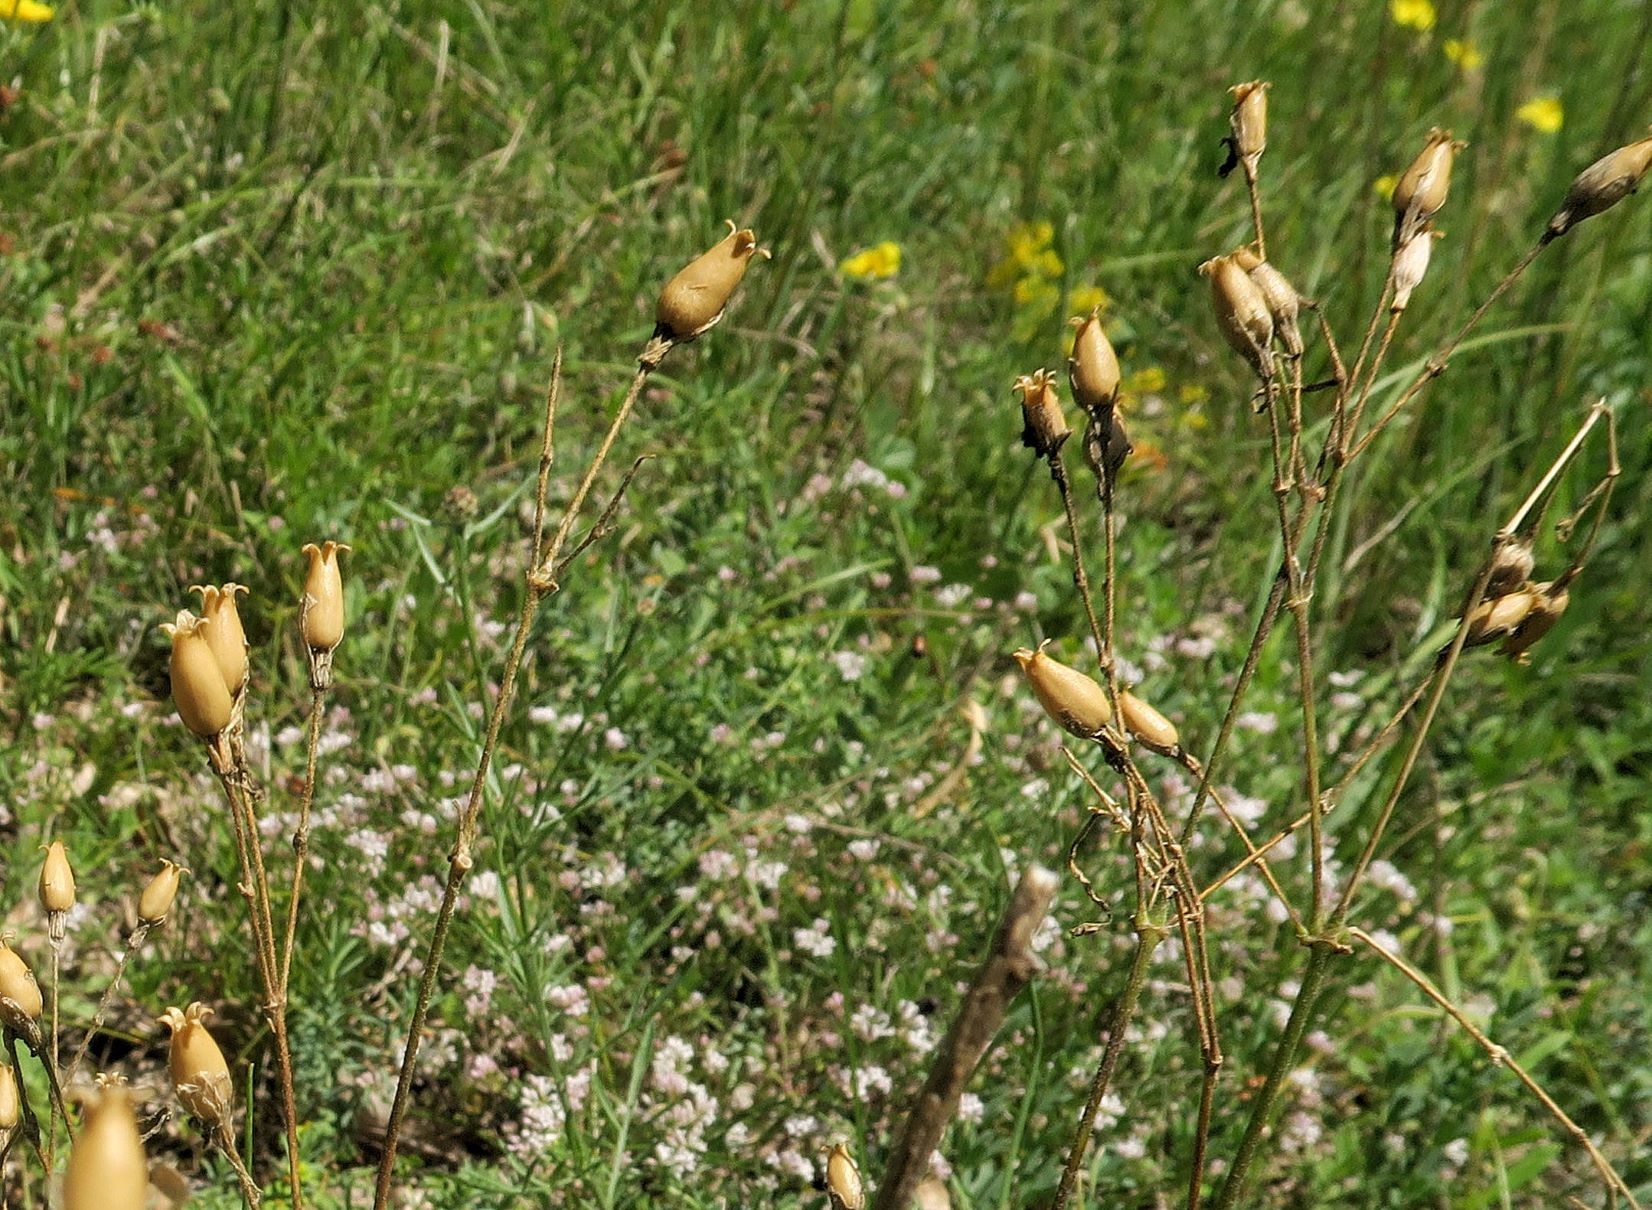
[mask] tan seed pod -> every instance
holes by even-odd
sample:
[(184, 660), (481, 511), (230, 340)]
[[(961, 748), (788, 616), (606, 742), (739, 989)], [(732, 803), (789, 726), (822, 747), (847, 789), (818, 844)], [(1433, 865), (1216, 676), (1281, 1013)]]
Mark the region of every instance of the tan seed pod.
[(28, 1033), (30, 1023), (40, 1020), (43, 1010), (42, 996), (34, 976), (27, 963), (4, 940), (0, 940), (0, 999), (10, 1003), (0, 1007), (0, 1021), (22, 1033)]
[(222, 586), (192, 586), (189, 591), (201, 594), (201, 617), (209, 623), (205, 634), (232, 697), (240, 692), (246, 682), (248, 674), (248, 645), (236, 603), (236, 595), (249, 592), (244, 585), (227, 583)]
[(1468, 615), (1467, 635), (1464, 646), (1473, 647), (1492, 643), (1512, 633), (1535, 607), (1537, 597), (1533, 590), (1525, 588), (1495, 598), (1482, 600)]
[(67, 912), (75, 905), (76, 889), (74, 874), (63, 844), (60, 840), (54, 840), (47, 848), (47, 854), (39, 876), (38, 892), (41, 905), (46, 912), (58, 914)]
[(63, 1182), (63, 1210), (144, 1210), (148, 1193), (148, 1165), (128, 1091), (118, 1083), (106, 1084), (86, 1113), (79, 1133), (74, 1139)]
[(1234, 154), (1254, 172), (1256, 164), (1266, 147), (1267, 91), (1271, 86), (1268, 82), (1252, 81), (1233, 86), (1229, 91), (1235, 97), (1230, 117)]
[(233, 712), (233, 699), (205, 634), (211, 624), (184, 610), (178, 613), (175, 623), (163, 624), (161, 628), (171, 640), (170, 677), (173, 700), (180, 718), (191, 732), (203, 738), (212, 738), (229, 726)]
[(1119, 702), (1124, 725), (1131, 735), (1151, 748), (1167, 751), (1176, 749), (1180, 743), (1178, 729), (1158, 710), (1131, 692), (1121, 690)]
[(758, 247), (756, 235), (749, 229), (739, 229), (729, 221), (730, 232), (724, 239), (692, 261), (669, 280), (658, 298), (656, 316), (660, 334), (676, 341), (692, 340), (716, 324), (721, 318), (728, 302), (743, 278), (754, 256), (769, 254)]
[(1121, 374), (1116, 354), (1103, 328), (1098, 309), (1085, 317), (1076, 317), (1070, 322), (1076, 326), (1073, 349), (1068, 365), (1069, 382), (1076, 402), (1087, 411), (1112, 407), (1117, 398)]
[(1441, 233), (1425, 225), (1394, 255), (1392, 266), (1393, 298), (1390, 306), (1391, 312), (1399, 312), (1405, 309), (1413, 292), (1423, 280), (1429, 265), (1434, 242), (1443, 237)]
[(309, 563), (301, 604), (301, 632), (306, 645), (314, 652), (330, 652), (342, 641), (345, 625), (345, 603), (338, 554), (352, 550), (350, 546), (330, 540), (320, 544), (306, 543), (300, 552), (308, 557)]
[(145, 925), (153, 926), (163, 921), (171, 911), (179, 886), (184, 867), (172, 861), (163, 859), (162, 869), (149, 880), (141, 893), (138, 906), (138, 919)]
[(1054, 454), (1071, 434), (1056, 389), (1055, 374), (1041, 368), (1032, 375), (1024, 375), (1016, 379), (1013, 389), (1020, 392), (1023, 421), (1022, 443), (1041, 457), (1048, 457)]
[(1272, 377), (1272, 367), (1268, 351), (1274, 332), (1272, 314), (1259, 287), (1232, 255), (1212, 258), (1200, 265), (1199, 272), (1211, 280), (1213, 306), (1220, 330), (1230, 346), (1247, 360), (1261, 377)]
[(171, 1032), (169, 1068), (175, 1092), (183, 1105), (196, 1119), (213, 1126), (228, 1126), (233, 1104), (233, 1087), (227, 1063), (221, 1050), (203, 1023), (212, 1015), (211, 1009), (196, 1001), (183, 1010), (170, 1006), (159, 1019)]
[(1511, 536), (1498, 542), (1492, 553), (1490, 575), (1482, 597), (1495, 600), (1529, 583), (1535, 564), (1530, 540)]
[(846, 1145), (839, 1143), (829, 1149), (826, 1165), (826, 1183), (833, 1210), (864, 1210), (866, 1203), (863, 1184), (858, 1168)]
[(1049, 716), (1066, 730), (1083, 738), (1093, 738), (1111, 722), (1112, 712), (1105, 688), (1091, 677), (1048, 656), (1041, 645), (1037, 650), (1022, 648), (1013, 653), (1040, 704)]
[(913, 1203), (914, 1210), (951, 1210), (952, 1204), (946, 1184), (935, 1177), (931, 1176), (923, 1179), (914, 1190)]
[(1453, 139), (1450, 130), (1431, 128), (1424, 148), (1398, 179), (1392, 198), (1396, 219), (1393, 247), (1397, 250), (1404, 247), (1423, 225), (1442, 208), (1447, 198), (1455, 156), (1467, 147), (1467, 142)]
[(1286, 277), (1271, 262), (1260, 259), (1253, 247), (1243, 246), (1232, 253), (1233, 258), (1250, 277), (1261, 293), (1272, 318), (1276, 335), (1285, 351), (1291, 357), (1301, 356), (1303, 345), (1299, 324), (1299, 314), (1303, 299)]
[(0, 1065), (0, 1132), (9, 1131), (17, 1125), (20, 1118), (21, 1109), (20, 1094), (15, 1072), (9, 1064)]
[(1652, 168), (1652, 136), (1617, 149), (1593, 163), (1574, 179), (1559, 210), (1549, 223), (1547, 238), (1551, 239), (1563, 234), (1578, 223), (1611, 207), (1635, 191), (1641, 181)]
[(1086, 462), (1098, 479), (1107, 482), (1114, 481), (1125, 460), (1133, 449), (1123, 422), (1116, 409), (1101, 409), (1090, 413), (1083, 440), (1083, 452)]
[(1550, 582), (1533, 586), (1535, 600), (1531, 610), (1504, 640), (1499, 649), (1500, 653), (1522, 664), (1529, 662), (1528, 650), (1554, 628), (1569, 605), (1569, 591), (1564, 587), (1557, 587)]

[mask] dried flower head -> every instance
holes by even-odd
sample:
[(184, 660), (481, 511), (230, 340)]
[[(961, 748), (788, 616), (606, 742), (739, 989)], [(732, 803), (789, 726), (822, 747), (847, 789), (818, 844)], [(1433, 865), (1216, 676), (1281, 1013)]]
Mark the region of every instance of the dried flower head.
[(1106, 689), (1093, 678), (1048, 656), (1041, 645), (1037, 650), (1022, 648), (1013, 653), (1040, 704), (1049, 716), (1067, 731), (1083, 738), (1095, 738), (1113, 719)]
[(208, 644), (219, 666), (224, 681), (232, 696), (239, 694), (246, 682), (248, 674), (248, 646), (236, 602), (236, 594), (249, 592), (245, 585), (227, 583), (222, 586), (192, 586), (188, 591), (201, 594), (201, 618), (209, 624), (205, 631)]
[(1033, 374), (1017, 377), (1013, 389), (1020, 392), (1024, 425), (1021, 439), (1023, 444), (1032, 449), (1041, 457), (1048, 457), (1054, 454), (1071, 434), (1056, 389), (1054, 373), (1042, 368)]
[(213, 738), (229, 726), (233, 715), (233, 700), (206, 634), (211, 624), (183, 609), (172, 623), (162, 624), (161, 628), (171, 640), (170, 673), (172, 696), (180, 718), (191, 732), (203, 738)]
[(704, 333), (721, 319), (727, 305), (755, 255), (769, 256), (768, 252), (759, 248), (755, 234), (751, 229), (740, 229), (730, 220), (730, 232), (724, 239), (692, 261), (669, 280), (659, 296), (656, 313), (659, 334), (677, 342), (689, 341)]
[(1271, 86), (1268, 82), (1252, 81), (1233, 86), (1229, 91), (1235, 98), (1230, 118), (1233, 152), (1253, 175), (1256, 165), (1266, 146), (1267, 104), (1267, 91)]
[(1473, 647), (1492, 643), (1509, 635), (1523, 622), (1536, 604), (1537, 594), (1529, 588), (1522, 588), (1499, 597), (1483, 600), (1468, 613), (1467, 635), (1464, 646)]
[(1635, 191), (1652, 166), (1652, 135), (1636, 142), (1617, 149), (1593, 163), (1576, 177), (1569, 188), (1561, 208), (1550, 221), (1546, 238), (1552, 239), (1567, 232), (1572, 226), (1611, 207)]
[(148, 1193), (148, 1167), (129, 1092), (122, 1084), (107, 1082), (88, 1109), (79, 1133), (74, 1139), (63, 1182), (63, 1210), (144, 1210)]
[(46, 857), (43, 863), (38, 884), (38, 896), (43, 909), (49, 914), (60, 915), (67, 912), (74, 906), (76, 895), (76, 885), (73, 871), (64, 846), (61, 840), (54, 840), (46, 848)]
[(0, 1132), (9, 1131), (19, 1123), (21, 1106), (19, 1089), (14, 1069), (8, 1064), (0, 1064)]
[(0, 1022), (22, 1034), (28, 1034), (44, 1012), (42, 996), (32, 971), (22, 957), (13, 950), (5, 940), (0, 939)]
[(1264, 379), (1272, 377), (1272, 366), (1268, 350), (1274, 334), (1272, 314), (1259, 287), (1232, 255), (1212, 258), (1199, 266), (1199, 272), (1210, 279), (1213, 306), (1220, 330), (1231, 347), (1245, 357), (1255, 371)]
[(1233, 258), (1250, 277), (1261, 293), (1272, 318), (1276, 335), (1288, 356), (1299, 357), (1304, 349), (1298, 320), (1303, 299), (1286, 277), (1270, 262), (1262, 259), (1253, 246), (1243, 246), (1232, 253)]
[(1450, 130), (1431, 128), (1424, 148), (1397, 180), (1392, 198), (1396, 219), (1393, 247), (1396, 251), (1404, 247), (1423, 225), (1442, 208), (1447, 198), (1455, 156), (1467, 147), (1467, 142), (1453, 139)]
[(1098, 479), (1107, 484), (1114, 482), (1125, 460), (1133, 449), (1124, 424), (1116, 409), (1102, 409), (1090, 413), (1083, 439), (1083, 454), (1087, 464)]
[(1068, 364), (1068, 377), (1074, 398), (1087, 412), (1112, 407), (1116, 400), (1120, 382), (1120, 369), (1116, 354), (1104, 330), (1098, 308), (1087, 316), (1074, 318), (1070, 322), (1076, 326), (1073, 348)]
[(178, 889), (181, 875), (186, 869), (177, 863), (163, 859), (162, 869), (149, 880), (140, 895), (138, 907), (138, 917), (141, 923), (151, 926), (161, 923), (171, 911)]
[(191, 1114), (204, 1123), (217, 1127), (228, 1125), (233, 1104), (233, 1088), (225, 1056), (203, 1023), (212, 1015), (211, 1009), (196, 1001), (183, 1010), (169, 1006), (158, 1020), (171, 1030), (169, 1067), (174, 1089), (180, 1101)]
[(1392, 264), (1393, 299), (1390, 306), (1391, 312), (1402, 312), (1408, 305), (1411, 295), (1424, 278), (1430, 262), (1433, 243), (1444, 235), (1425, 224), (1395, 254)]
[(307, 543), (300, 550), (309, 560), (301, 607), (301, 630), (304, 641), (313, 652), (331, 652), (343, 638), (345, 622), (345, 604), (338, 554), (353, 549), (347, 545), (329, 540), (319, 544)]
[(1533, 586), (1532, 591), (1534, 597), (1532, 608), (1507, 636), (1498, 651), (1522, 664), (1529, 662), (1528, 650), (1553, 628), (1569, 606), (1569, 592), (1566, 587), (1549, 582)]
[(1119, 699), (1120, 711), (1125, 727), (1132, 736), (1149, 747), (1163, 751), (1173, 751), (1179, 746), (1179, 734), (1177, 728), (1158, 710), (1131, 692), (1121, 691)]
[(864, 1210), (866, 1203), (863, 1184), (858, 1167), (845, 1144), (839, 1142), (830, 1148), (826, 1163), (826, 1186), (834, 1210)]
[(1535, 565), (1531, 541), (1517, 536), (1509, 536), (1499, 540), (1494, 547), (1490, 561), (1491, 565), (1490, 574), (1483, 596), (1488, 599), (1498, 598), (1526, 585), (1531, 578)]

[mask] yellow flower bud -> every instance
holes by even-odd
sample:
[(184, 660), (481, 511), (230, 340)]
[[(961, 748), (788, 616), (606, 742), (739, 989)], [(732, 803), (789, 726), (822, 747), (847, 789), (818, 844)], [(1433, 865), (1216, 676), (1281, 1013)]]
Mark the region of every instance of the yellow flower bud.
[(1024, 375), (1016, 379), (1012, 389), (1020, 391), (1024, 426), (1021, 438), (1023, 444), (1032, 449), (1041, 457), (1048, 457), (1054, 454), (1071, 434), (1056, 391), (1054, 374), (1041, 368), (1030, 376)]
[(189, 591), (202, 594), (201, 618), (208, 623), (206, 638), (232, 697), (240, 693), (246, 682), (248, 673), (248, 647), (236, 602), (236, 594), (249, 592), (245, 586), (227, 582), (223, 587), (205, 586), (192, 586)]
[(63, 1210), (144, 1210), (148, 1193), (148, 1165), (128, 1091), (118, 1083), (106, 1084), (85, 1115), (79, 1134), (74, 1139), (63, 1182)]
[(1243, 246), (1232, 253), (1233, 258), (1250, 277), (1261, 293), (1272, 318), (1275, 332), (1288, 355), (1294, 357), (1301, 356), (1303, 345), (1299, 325), (1301, 297), (1294, 287), (1272, 263), (1261, 259), (1252, 246)]
[(56, 840), (47, 847), (47, 855), (40, 874), (38, 886), (39, 899), (44, 910), (49, 913), (65, 913), (74, 906), (76, 889), (74, 875), (62, 841)]
[(755, 255), (769, 256), (767, 252), (759, 248), (754, 232), (749, 229), (738, 229), (730, 222), (730, 233), (720, 242), (691, 262), (670, 279), (659, 296), (656, 311), (659, 334), (676, 341), (691, 341), (717, 323)]
[(834, 1210), (864, 1210), (866, 1203), (863, 1184), (857, 1165), (844, 1144), (838, 1143), (829, 1150), (826, 1167), (826, 1185)]
[(1393, 246), (1396, 250), (1403, 248), (1428, 220), (1442, 208), (1447, 198), (1454, 157), (1468, 146), (1464, 141), (1454, 140), (1450, 131), (1432, 127), (1424, 148), (1396, 182), (1392, 200), (1396, 215), (1396, 225)]
[(1022, 648), (1013, 653), (1040, 704), (1049, 716), (1066, 730), (1083, 738), (1093, 738), (1111, 722), (1112, 712), (1105, 688), (1091, 677), (1048, 656), (1041, 647), (1036, 651)]
[(1119, 705), (1124, 724), (1129, 733), (1149, 747), (1166, 751), (1176, 749), (1180, 741), (1178, 730), (1165, 716), (1152, 706), (1129, 691), (1121, 691)]
[(1068, 364), (1068, 376), (1073, 395), (1079, 405), (1088, 411), (1111, 407), (1116, 400), (1120, 381), (1120, 369), (1116, 354), (1103, 328), (1098, 309), (1086, 317), (1076, 317), (1071, 321), (1076, 327), (1073, 349)]
[(342, 640), (345, 623), (344, 593), (337, 555), (351, 550), (350, 546), (330, 540), (318, 545), (309, 542), (300, 549), (310, 559), (301, 606), (301, 632), (306, 645), (314, 651), (331, 651)]
[(28, 965), (4, 940), (0, 940), (0, 1003), (0, 1017), (0, 1021), (21, 1033), (29, 1033), (30, 1023), (40, 1020), (43, 1010), (42, 996), (33, 974)]
[(153, 926), (163, 921), (169, 913), (173, 905), (184, 868), (175, 862), (163, 859), (162, 869), (150, 879), (141, 893), (138, 906), (138, 918), (143, 924)]
[(1521, 589), (1496, 598), (1482, 600), (1468, 615), (1467, 635), (1464, 646), (1471, 647), (1488, 644), (1511, 634), (1529, 615), (1537, 602), (1536, 593), (1530, 589)]
[(1231, 347), (1245, 357), (1258, 374), (1265, 378), (1272, 377), (1272, 368), (1268, 351), (1274, 332), (1272, 314), (1259, 287), (1233, 256), (1219, 256), (1200, 264), (1199, 272), (1211, 280), (1213, 306), (1220, 330)]
[(233, 1104), (233, 1087), (227, 1063), (221, 1050), (204, 1025), (213, 1010), (196, 1001), (183, 1010), (170, 1006), (159, 1019), (171, 1032), (169, 1069), (175, 1091), (180, 1101), (191, 1114), (204, 1123), (215, 1127), (228, 1125)]
[(0, 1065), (0, 1132), (9, 1131), (17, 1125), (20, 1118), (21, 1106), (19, 1089), (14, 1069), (9, 1065)]
[(1547, 238), (1551, 239), (1563, 234), (1576, 224), (1609, 208), (1633, 192), (1652, 167), (1652, 136), (1615, 150), (1592, 164), (1576, 177), (1569, 188), (1561, 208), (1549, 223)]
[(1235, 100), (1230, 116), (1234, 154), (1248, 165), (1252, 173), (1266, 146), (1267, 100), (1266, 91), (1271, 86), (1268, 82), (1253, 81), (1234, 86), (1229, 90)]
[(1533, 607), (1507, 636), (1499, 649), (1500, 653), (1522, 663), (1529, 662), (1528, 650), (1554, 627), (1569, 606), (1569, 592), (1564, 586), (1558, 587), (1551, 582), (1533, 586)]
[(946, 1184), (935, 1177), (931, 1176), (923, 1179), (914, 1191), (913, 1204), (915, 1210), (951, 1210), (952, 1203)]
[(171, 639), (170, 675), (172, 694), (179, 716), (190, 731), (203, 738), (215, 737), (229, 725), (233, 712), (233, 700), (205, 632), (211, 624), (185, 610), (178, 612), (175, 624), (163, 624), (161, 628)]
[(1443, 235), (1425, 225), (1400, 248), (1393, 259), (1392, 274), (1394, 293), (1390, 308), (1392, 312), (1404, 311), (1416, 287), (1421, 284), (1430, 262), (1433, 243)]

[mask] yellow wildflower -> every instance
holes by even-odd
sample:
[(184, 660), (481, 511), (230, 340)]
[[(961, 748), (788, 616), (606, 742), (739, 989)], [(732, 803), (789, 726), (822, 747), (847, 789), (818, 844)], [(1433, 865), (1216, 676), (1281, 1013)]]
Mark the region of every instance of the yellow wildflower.
[(1161, 392), (1167, 384), (1167, 376), (1164, 370), (1158, 367), (1146, 367), (1130, 375), (1123, 387), (1128, 394), (1137, 396)]
[(1390, 13), (1396, 24), (1423, 32), (1432, 29), (1436, 22), (1437, 16), (1434, 4), (1429, 0), (1391, 0)]
[(1014, 298), (1017, 303), (1024, 306), (1041, 305), (1054, 302), (1058, 294), (1058, 287), (1053, 283), (1037, 275), (1029, 275), (1016, 282), (1014, 288)]
[(1373, 183), (1373, 190), (1385, 200), (1391, 200), (1397, 185), (1397, 176), (1393, 174), (1386, 174), (1377, 178)]
[(1077, 287), (1072, 290), (1069, 297), (1069, 309), (1076, 314), (1086, 314), (1106, 306), (1110, 299), (1100, 286), (1091, 285)]
[(988, 273), (987, 284), (1000, 289), (1012, 287), (1026, 275), (1057, 277), (1062, 273), (1064, 265), (1058, 254), (1050, 247), (1054, 234), (1053, 226), (1049, 221), (1041, 221), (1019, 224), (1008, 233), (1005, 240), (1007, 255)]
[(0, 0), (0, 18), (8, 18), (27, 23), (42, 23), (50, 21), (54, 16), (54, 9), (49, 5), (32, 0)]
[(1024, 267), (1029, 267), (1053, 241), (1053, 225), (1048, 221), (1041, 220), (1033, 223), (1022, 223), (1013, 228), (1005, 239), (1011, 258)]
[(1446, 39), (1443, 44), (1442, 49), (1447, 59), (1463, 71), (1472, 71), (1483, 64), (1483, 55), (1473, 43), (1466, 40), (1454, 39)]
[(1558, 98), (1553, 96), (1533, 98), (1519, 107), (1515, 116), (1541, 133), (1553, 133), (1559, 130), (1563, 124), (1564, 117), (1562, 104)]
[(1184, 404), (1195, 404), (1204, 402), (1208, 397), (1208, 392), (1206, 388), (1197, 384), (1185, 384), (1178, 389), (1179, 400)]
[(859, 280), (886, 279), (895, 275), (901, 267), (902, 254), (900, 246), (892, 241), (885, 241), (874, 246), (860, 251), (844, 259), (838, 268), (847, 277)]

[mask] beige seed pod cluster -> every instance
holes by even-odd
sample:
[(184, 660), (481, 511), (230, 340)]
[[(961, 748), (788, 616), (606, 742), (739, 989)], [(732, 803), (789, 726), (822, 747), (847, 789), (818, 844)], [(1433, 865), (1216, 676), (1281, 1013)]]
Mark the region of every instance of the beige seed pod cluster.
[(1394, 255), (1392, 266), (1393, 299), (1390, 305), (1391, 312), (1401, 312), (1407, 307), (1412, 294), (1421, 283), (1428, 269), (1434, 242), (1444, 236), (1426, 224)]
[(839, 1142), (829, 1149), (826, 1164), (826, 1187), (834, 1210), (864, 1210), (866, 1203), (863, 1182), (857, 1165), (845, 1144)]
[(1179, 731), (1162, 713), (1130, 691), (1121, 691), (1119, 698), (1120, 710), (1126, 730), (1136, 739), (1151, 748), (1165, 752), (1175, 751), (1179, 745)]
[(0, 938), (0, 1022), (22, 1034), (29, 1034), (41, 1017), (44, 1005), (41, 993), (32, 971), (24, 960), (4, 940)]
[(1552, 239), (1564, 234), (1578, 223), (1611, 207), (1634, 192), (1652, 168), (1652, 135), (1644, 139), (1617, 149), (1593, 163), (1574, 179), (1559, 210), (1548, 225), (1546, 239)]
[(211, 739), (229, 727), (234, 713), (234, 702), (206, 633), (213, 624), (182, 609), (174, 622), (161, 627), (171, 640), (170, 677), (173, 700), (181, 720), (190, 731), (202, 738)]
[(1269, 350), (1274, 334), (1272, 314), (1260, 289), (1234, 256), (1213, 257), (1199, 266), (1199, 272), (1210, 279), (1214, 312), (1221, 332), (1231, 347), (1245, 358), (1263, 379), (1273, 376)]
[(1468, 144), (1454, 139), (1450, 131), (1432, 127), (1423, 149), (1397, 180), (1392, 200), (1396, 216), (1393, 248), (1397, 251), (1403, 248), (1444, 205), (1448, 195), (1454, 159)]
[(1024, 425), (1021, 440), (1040, 457), (1048, 458), (1055, 454), (1071, 434), (1056, 389), (1055, 374), (1041, 368), (1033, 374), (1017, 377), (1013, 389), (1021, 394), (1021, 405)]
[(1468, 613), (1465, 647), (1475, 647), (1489, 644), (1507, 637), (1523, 622), (1536, 603), (1536, 594), (1529, 588), (1521, 588), (1498, 597), (1483, 600)]
[(21, 1105), (19, 1088), (14, 1069), (8, 1064), (0, 1064), (0, 1133), (8, 1132), (17, 1126), (21, 1115)]
[(1248, 275), (1261, 293), (1273, 321), (1274, 331), (1287, 356), (1300, 357), (1304, 348), (1299, 325), (1299, 316), (1302, 303), (1301, 296), (1285, 276), (1270, 262), (1262, 259), (1252, 245), (1234, 250), (1233, 258)]
[(1244, 164), (1249, 175), (1254, 175), (1258, 162), (1266, 147), (1267, 105), (1267, 91), (1272, 85), (1261, 81), (1252, 81), (1233, 86), (1229, 91), (1234, 99), (1230, 120), (1234, 156)]
[(306, 543), (300, 550), (309, 560), (301, 606), (301, 632), (306, 645), (314, 652), (331, 652), (342, 641), (345, 625), (345, 602), (338, 554), (352, 550), (348, 545), (329, 540), (320, 544)]
[(175, 1093), (186, 1109), (201, 1122), (215, 1127), (229, 1126), (233, 1104), (233, 1086), (225, 1057), (203, 1022), (212, 1015), (211, 1009), (196, 1001), (183, 1010), (170, 1006), (159, 1019), (171, 1032), (169, 1067)]
[(730, 232), (724, 239), (692, 261), (669, 280), (659, 296), (656, 307), (658, 335), (680, 343), (692, 340), (717, 324), (755, 255), (769, 256), (768, 252), (760, 248), (752, 229), (740, 229), (730, 220)]
[(1097, 308), (1087, 316), (1074, 318), (1070, 321), (1076, 328), (1072, 353), (1068, 363), (1068, 377), (1075, 401), (1088, 412), (1112, 408), (1116, 402), (1121, 378), (1120, 366), (1115, 351), (1104, 330)]
[(170, 912), (179, 888), (180, 878), (185, 868), (177, 863), (163, 859), (162, 869), (149, 880), (140, 895), (138, 906), (138, 919), (144, 925), (152, 927), (162, 922)]
[(1105, 408), (1090, 412), (1083, 439), (1083, 452), (1086, 462), (1094, 474), (1105, 484), (1109, 484), (1115, 479), (1125, 460), (1133, 449), (1122, 419), (1115, 408)]
[(86, 1113), (79, 1134), (75, 1137), (63, 1181), (63, 1210), (144, 1210), (148, 1194), (148, 1165), (128, 1090), (119, 1083), (105, 1083)]
[(1094, 738), (1112, 722), (1112, 711), (1105, 688), (1090, 676), (1047, 655), (1041, 646), (1036, 650), (1021, 648), (1013, 653), (1041, 706), (1051, 718), (1070, 733), (1083, 738)]
[(245, 687), (248, 676), (248, 645), (236, 603), (236, 594), (245, 594), (249, 591), (243, 584), (227, 583), (221, 586), (192, 586), (188, 591), (201, 594), (201, 619), (207, 623), (205, 630), (207, 642), (215, 658), (224, 681), (232, 697), (239, 695)]
[(38, 886), (38, 894), (42, 908), (50, 915), (60, 915), (69, 911), (74, 906), (76, 898), (76, 886), (74, 874), (62, 841), (54, 839), (46, 849), (46, 857), (42, 865)]
[(1533, 600), (1531, 609), (1504, 639), (1499, 649), (1500, 653), (1522, 664), (1529, 662), (1528, 650), (1553, 629), (1569, 605), (1569, 592), (1566, 587), (1557, 583), (1543, 583), (1532, 587)]

